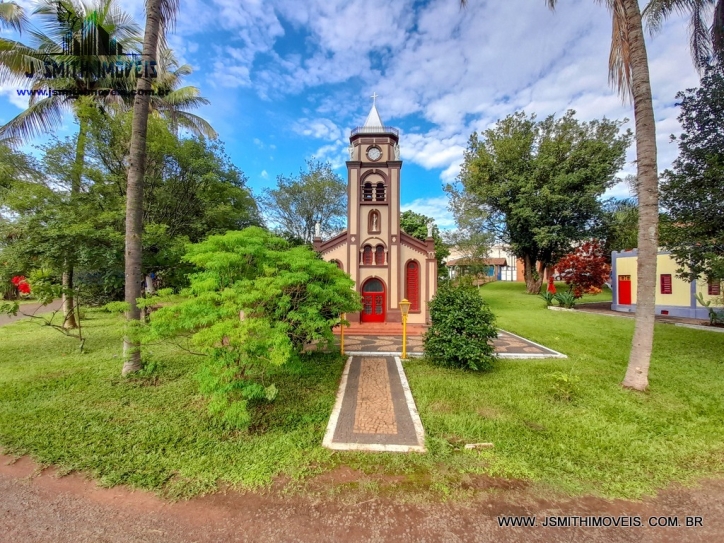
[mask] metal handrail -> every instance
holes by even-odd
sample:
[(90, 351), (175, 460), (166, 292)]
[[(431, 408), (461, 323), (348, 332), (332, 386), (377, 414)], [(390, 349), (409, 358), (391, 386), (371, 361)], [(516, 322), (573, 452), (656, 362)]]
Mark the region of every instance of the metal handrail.
[(386, 126), (372, 127), (364, 126), (354, 128), (351, 132), (351, 136), (359, 134), (385, 134), (389, 133), (399, 137), (399, 131), (397, 128)]

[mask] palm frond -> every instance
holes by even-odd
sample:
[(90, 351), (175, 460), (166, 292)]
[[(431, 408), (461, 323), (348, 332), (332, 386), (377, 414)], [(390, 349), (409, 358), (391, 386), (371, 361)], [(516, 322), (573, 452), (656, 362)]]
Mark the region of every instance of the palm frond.
[(690, 47), (694, 63), (698, 70), (703, 70), (709, 62), (712, 54), (712, 43), (716, 22), (716, 11), (714, 26), (710, 29), (706, 22), (715, 0), (651, 0), (643, 11), (642, 15), (648, 27), (650, 34), (653, 35), (661, 30), (664, 22), (671, 14), (676, 13), (689, 16)]
[(19, 33), (21, 33), (29, 23), (23, 8), (14, 2), (0, 2), (0, 27), (12, 28)]
[(210, 103), (208, 99), (200, 96), (200, 91), (197, 87), (191, 86), (187, 86), (170, 92), (164, 96), (158, 96), (162, 105), (159, 109), (167, 108), (184, 110), (187, 109), (194, 109)]
[(632, 100), (633, 96), (632, 91), (632, 72), (629, 37), (625, 8), (621, 0), (605, 0), (612, 14), (612, 33), (611, 46), (609, 58), (609, 82), (617, 91), (622, 97), (626, 101)]
[(5, 125), (0, 128), (0, 138), (5, 138), (25, 141), (41, 135), (46, 135), (62, 124), (63, 110), (70, 106), (70, 102), (61, 96), (49, 96), (33, 104)]
[(27, 82), (28, 78), (25, 73), (40, 72), (43, 68), (43, 63), (42, 56), (35, 49), (26, 46), (19, 42), (5, 39), (0, 39), (0, 80), (8, 83), (20, 85)]
[(212, 139), (216, 139), (219, 135), (206, 120), (196, 115), (187, 112), (177, 111), (174, 115), (174, 122), (180, 127), (188, 130), (197, 136), (203, 136)]

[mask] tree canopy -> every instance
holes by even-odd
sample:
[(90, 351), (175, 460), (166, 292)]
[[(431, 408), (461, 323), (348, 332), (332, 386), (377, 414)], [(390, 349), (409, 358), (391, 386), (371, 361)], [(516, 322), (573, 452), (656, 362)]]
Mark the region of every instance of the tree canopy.
[(284, 364), (303, 354), (305, 346), (314, 343), (330, 344), (333, 340), (332, 327), (338, 323), (340, 314), (360, 310), (359, 295), (352, 289), (353, 281), (333, 264), (324, 261), (307, 245), (291, 247), (288, 242), (257, 227), (210, 237), (201, 243), (190, 246), (184, 259), (201, 270), (192, 275), (187, 299), (175, 305), (162, 308), (152, 314), (148, 341), (182, 335), (190, 337), (190, 346), (208, 356), (200, 374), (201, 391), (211, 397), (209, 409), (232, 427), (245, 428), (249, 422), (248, 406), (250, 402), (273, 399), (276, 394), (275, 385), (261, 385), (265, 367)]
[(432, 231), (435, 247), (435, 251), (439, 273), (445, 275), (444, 260), (449, 256), (450, 252), (448, 247), (442, 237), (438, 226), (434, 223), (434, 219), (411, 210), (403, 211), (400, 217), (400, 227), (406, 233), (422, 241), (426, 240), (428, 231), (427, 227), (428, 223), (433, 223), (433, 227)]
[(678, 118), (683, 131), (678, 140), (679, 154), (671, 169), (664, 172), (661, 183), (661, 201), (668, 213), (671, 225), (666, 229), (661, 243), (671, 251), (678, 264), (682, 266), (681, 274), (692, 281), (702, 277), (712, 279), (724, 279), (724, 214), (722, 210), (722, 195), (724, 191), (724, 112), (724, 68), (720, 67), (707, 69), (699, 88), (691, 88), (679, 93), (676, 98), (680, 100), (681, 113)]
[(481, 134), (474, 133), (470, 138), (458, 184), (446, 187), (453, 200), (468, 199), (467, 209), (477, 209), (497, 238), (510, 245), (514, 254), (523, 260), (529, 293), (538, 293), (544, 269), (569, 251), (574, 242), (589, 238), (594, 221), (602, 212), (601, 195), (617, 182), (615, 175), (624, 164), (626, 150), (632, 139), (630, 131), (620, 133), (623, 122), (603, 119), (583, 123), (575, 118), (575, 112), (570, 110), (558, 120), (552, 115), (541, 121), (520, 112), (509, 116)]
[[(41, 148), (43, 159), (36, 164), (31, 156), (0, 146), (0, 154), (11, 159), (0, 167), (0, 204), (0, 277), (31, 273), (32, 269), (42, 267), (59, 276), (68, 253), (74, 255), (77, 283), (85, 301), (100, 304), (121, 298), (123, 289), (124, 207), (127, 162), (125, 158), (130, 138), (131, 112), (111, 117), (91, 105), (77, 108), (86, 123), (86, 157), (79, 175), (78, 192), (73, 192), (77, 164), (75, 160), (78, 134), (61, 140), (56, 139)], [(221, 144), (196, 137), (178, 139), (169, 127), (169, 121), (155, 117), (150, 119), (148, 133), (148, 164), (145, 178), (143, 259), (144, 273), (153, 273), (167, 286), (183, 288), (193, 267), (181, 260), (187, 243), (200, 241), (209, 235), (261, 224), (261, 219), (244, 174), (228, 160)]]
[(343, 229), (347, 210), (347, 186), (340, 176), (334, 172), (330, 164), (308, 159), (306, 169), (302, 168), (297, 176), (278, 176), (276, 188), (265, 190), (261, 200), (268, 223), (277, 230), (279, 234), (308, 243), (312, 243), (316, 222), (320, 223), (322, 235), (331, 235)]

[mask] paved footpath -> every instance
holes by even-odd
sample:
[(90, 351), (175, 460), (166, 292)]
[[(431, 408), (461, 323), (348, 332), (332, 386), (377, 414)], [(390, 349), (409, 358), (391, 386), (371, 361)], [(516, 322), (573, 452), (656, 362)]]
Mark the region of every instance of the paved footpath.
[[(503, 330), (498, 330), (498, 337), (492, 342), (499, 358), (535, 359), (540, 358), (566, 358), (566, 356), (551, 349), (524, 338)], [(402, 349), (402, 335), (383, 335), (361, 334), (357, 332), (349, 335), (345, 334), (345, 353), (355, 355), (377, 353), (390, 356), (399, 355)], [(421, 356), (424, 352), (422, 335), (408, 335), (407, 342), (407, 350), (410, 356)]]
[(388, 356), (351, 356), (348, 360), (344, 370), (334, 409), (323, 442), (325, 447), (337, 450), (362, 450), (400, 452), (424, 452), (424, 434), (422, 425), (399, 358)]
[(62, 301), (58, 299), (45, 306), (39, 303), (27, 304), (21, 305), (18, 314), (15, 316), (4, 314), (0, 314), (0, 326), (6, 325), (17, 321), (23, 319), (27, 318), (26, 315), (38, 315), (60, 310), (62, 306)]

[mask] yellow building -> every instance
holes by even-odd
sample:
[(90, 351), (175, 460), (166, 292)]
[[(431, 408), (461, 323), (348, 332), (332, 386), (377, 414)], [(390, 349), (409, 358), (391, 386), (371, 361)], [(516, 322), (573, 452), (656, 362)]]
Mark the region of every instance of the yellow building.
[(421, 242), (400, 229), (400, 200), (401, 166), (398, 129), (384, 126), (374, 103), (364, 125), (353, 130), (350, 137), (348, 172), (348, 207), (347, 230), (327, 240), (322, 240), (317, 230), (313, 245), (324, 259), (333, 263), (349, 274), (362, 298), (363, 310), (358, 314), (347, 314), (349, 322), (402, 322), (399, 302), (404, 298), (411, 302), (408, 322), (422, 324), (429, 320), (429, 303), (437, 290), (437, 263), (431, 225), (428, 225), (427, 239)]
[[(696, 296), (701, 293), (705, 301), (720, 298), (721, 286), (719, 282), (711, 283), (704, 281), (689, 282), (677, 277), (678, 265), (668, 252), (660, 251), (657, 258), (657, 285), (655, 305), (655, 314), (683, 317), (707, 319), (708, 315), (707, 309), (698, 303)], [(637, 276), (637, 250), (612, 252), (612, 310), (626, 312), (635, 312), (636, 308)]]

